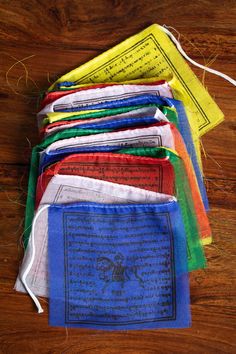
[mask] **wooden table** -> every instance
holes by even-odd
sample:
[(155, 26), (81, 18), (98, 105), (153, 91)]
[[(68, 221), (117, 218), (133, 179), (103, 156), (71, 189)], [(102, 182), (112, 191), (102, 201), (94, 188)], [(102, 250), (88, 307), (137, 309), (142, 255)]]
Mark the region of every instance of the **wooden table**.
[[(203, 137), (202, 141), (207, 155), (203, 160), (211, 211), (209, 215), (215, 242), (205, 248), (208, 261), (208, 269), (191, 273), (191, 290), (192, 328), (183, 330), (168, 330), (132, 332), (105, 332), (47, 327), (48, 314), (37, 315), (30, 298), (26, 295), (15, 293), (13, 286), (22, 257), (21, 239), (27, 189), (28, 170), (31, 148), (39, 141), (37, 133), (35, 114), (37, 110), (38, 95), (56, 78), (153, 23), (166, 24), (174, 27), (182, 34), (181, 41), (187, 53), (194, 59), (202, 63), (215, 59), (212, 67), (236, 78), (236, 2), (228, 0), (222, 1), (153, 1), (102, 1), (98, 0), (70, 1), (63, 0), (57, 1), (8, 1), (0, 0), (1, 29), (0, 33), (1, 49), (1, 113), (2, 123), (0, 129), (0, 176), (1, 180), (0, 199), (1, 226), (0, 263), (1, 268), (0, 349), (0, 353), (100, 353), (105, 354), (150, 353), (235, 353), (235, 304), (236, 300), (235, 281), (235, 209), (236, 200), (234, 192), (236, 183), (234, 132), (236, 111), (235, 88), (224, 80), (209, 74), (205, 75), (205, 85), (225, 114), (225, 122)], [(203, 72), (193, 68), (201, 79)], [(28, 57), (21, 63), (16, 61)]]

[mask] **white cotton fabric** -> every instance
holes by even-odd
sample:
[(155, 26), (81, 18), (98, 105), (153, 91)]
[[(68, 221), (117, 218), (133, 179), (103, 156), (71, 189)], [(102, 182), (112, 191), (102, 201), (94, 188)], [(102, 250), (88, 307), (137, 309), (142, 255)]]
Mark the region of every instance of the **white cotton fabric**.
[(135, 118), (152, 117), (157, 119), (157, 121), (168, 121), (168, 120), (165, 115), (161, 112), (161, 110), (155, 107), (146, 107), (144, 108), (136, 109), (129, 112), (123, 113), (121, 114), (113, 115), (101, 118), (91, 119), (85, 119), (87, 120), (82, 119), (78, 121), (71, 121), (71, 123), (64, 125), (55, 126), (51, 127), (50, 125), (46, 128), (45, 132), (44, 137), (46, 137), (62, 130), (75, 127), (77, 125), (79, 129), (79, 126), (83, 124), (90, 123), (108, 122), (108, 121), (116, 119), (118, 121), (125, 118), (130, 119)]
[(50, 145), (42, 152), (47, 154), (64, 149), (88, 147), (97, 146), (114, 146), (127, 147), (125, 146), (134, 147), (152, 147), (163, 146), (168, 148), (175, 149), (174, 138), (169, 124), (144, 128), (129, 129), (117, 132), (104, 133), (85, 136), (66, 139), (59, 140), (55, 142)]
[(164, 97), (173, 98), (172, 92), (169, 84), (166, 82), (160, 85), (137, 85), (133, 84), (113, 85), (101, 88), (88, 89), (75, 92), (76, 93), (69, 94), (62, 97), (45, 106), (37, 115), (39, 122), (49, 113), (62, 110), (62, 109), (78, 107), (86, 107), (90, 105), (97, 104), (104, 102), (117, 100), (124, 99), (139, 95), (146, 94), (151, 94)]
[[(134, 203), (161, 203), (170, 202), (177, 199), (173, 196), (153, 192), (134, 187), (114, 183), (85, 177), (65, 175), (56, 175), (51, 180), (47, 187), (40, 204), (38, 210), (44, 206), (50, 204), (63, 204), (84, 201), (113, 204), (116, 203), (120, 204), (125, 203), (131, 204)], [(34, 228), (34, 244), (35, 254), (32, 266), (26, 278), (27, 285), (35, 295), (48, 297), (48, 274), (47, 270), (48, 264), (48, 251), (47, 247), (48, 241), (48, 235), (47, 231), (48, 225), (48, 210), (46, 207), (38, 216), (36, 224)], [(22, 292), (26, 292), (25, 288), (21, 281), (22, 276), (32, 260), (32, 235), (31, 235), (15, 285), (15, 290)]]

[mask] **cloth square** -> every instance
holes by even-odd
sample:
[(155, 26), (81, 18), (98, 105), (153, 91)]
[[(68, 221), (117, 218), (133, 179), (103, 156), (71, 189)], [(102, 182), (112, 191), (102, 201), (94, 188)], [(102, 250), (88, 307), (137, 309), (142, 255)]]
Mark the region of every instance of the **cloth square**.
[(155, 118), (158, 120), (167, 120), (166, 115), (158, 108), (152, 106), (150, 107), (146, 107), (132, 110), (125, 113), (98, 118), (86, 119), (80, 119), (71, 121), (67, 121), (63, 120), (48, 125), (41, 130), (41, 134), (46, 137), (57, 132), (61, 130), (72, 128), (80, 128), (81, 126), (86, 127), (85, 124), (102, 122), (106, 122), (110, 121), (114, 119), (119, 120), (126, 118), (132, 119), (133, 118), (141, 118), (150, 117)]
[[(76, 154), (70, 156), (46, 171), (39, 179), (38, 184), (38, 190), (40, 193), (36, 200), (40, 200), (48, 183), (54, 174), (79, 175), (130, 185), (149, 190), (173, 195), (173, 191), (178, 199), (180, 205), (188, 243), (188, 261), (189, 271), (205, 267), (205, 259), (203, 249), (200, 240), (200, 234), (197, 221), (190, 187), (183, 162), (180, 157), (168, 150), (163, 148), (135, 148), (131, 149), (121, 149), (118, 154), (107, 154), (103, 153), (85, 154)], [(143, 156), (131, 156), (139, 154)], [(167, 187), (172, 189), (167, 190)]]
[(154, 86), (158, 85), (160, 86), (166, 83), (166, 81), (164, 80), (160, 80), (156, 78), (152, 78), (152, 80), (151, 81), (147, 79), (143, 80), (131, 80), (128, 82), (117, 82), (103, 83), (95, 84), (93, 83), (81, 85), (79, 85), (79, 87), (70, 88), (72, 87), (65, 87), (55, 88), (55, 90), (48, 92), (46, 92), (44, 97), (40, 105), (41, 109), (42, 109), (47, 105), (62, 97), (67, 96), (65, 95), (71, 94), (84, 90), (93, 89), (104, 88), (109, 86), (118, 85), (123, 85), (127, 84), (132, 85), (154, 85)]
[[(193, 169), (192, 162), (188, 155), (184, 142), (178, 130), (174, 125), (167, 122), (161, 122), (146, 128), (129, 129), (119, 132), (115, 132), (107, 133), (85, 137), (80, 137), (57, 141), (49, 146), (41, 155), (40, 168), (40, 173), (48, 165), (58, 161), (67, 155), (80, 152), (104, 151), (108, 151), (107, 149), (103, 149), (97, 146), (100, 145), (113, 145), (130, 147), (135, 146), (139, 147), (142, 146), (162, 146), (175, 150), (183, 160), (190, 185), (196, 214), (200, 230), (201, 237), (205, 239), (211, 238), (211, 231), (208, 219), (201, 196), (195, 173)], [(97, 145), (96, 149), (93, 148)]]
[(55, 326), (78, 327), (119, 330), (124, 329), (181, 328), (190, 326), (189, 291), (186, 252), (186, 240), (180, 212), (177, 202), (172, 202), (159, 205), (132, 205), (128, 206), (116, 205), (111, 206), (85, 203), (63, 206), (50, 206), (49, 211), (49, 277), (50, 289), (49, 324)]
[(86, 154), (78, 154), (70, 155), (59, 162), (51, 166), (39, 176), (37, 183), (36, 202), (36, 208), (37, 208), (44, 194), (48, 184), (54, 175), (71, 175), (88, 177), (131, 186), (155, 192), (172, 195), (175, 193), (175, 179), (173, 166), (166, 157), (156, 159), (150, 163), (150, 159), (146, 159), (119, 154), (102, 153)]
[[(39, 206), (39, 211), (44, 204), (63, 204), (84, 201), (110, 204), (115, 203), (157, 203), (169, 202), (177, 199), (172, 196), (153, 192), (129, 186), (109, 182), (85, 177), (64, 175), (57, 175), (52, 178), (47, 187)], [(26, 279), (28, 285), (35, 295), (48, 297), (48, 274), (47, 270), (48, 264), (48, 235), (47, 208), (40, 213), (37, 219), (37, 223), (35, 227), (34, 235), (35, 255), (32, 265)], [(32, 254), (32, 239), (30, 238), (24, 257), (16, 283), (15, 288), (18, 291), (25, 292), (25, 288), (21, 280), (22, 276), (30, 263)]]
[[(184, 107), (181, 101), (166, 97), (158, 97), (151, 94), (145, 94), (138, 96), (120, 100), (101, 103), (102, 104), (93, 105), (89, 106), (89, 109), (107, 109), (124, 107), (128, 107), (134, 104), (144, 105), (145, 104), (154, 104), (164, 106), (174, 107), (178, 113), (179, 125), (179, 129), (182, 136), (186, 145), (187, 150), (189, 154), (193, 164), (198, 182), (204, 205), (207, 211), (209, 209), (209, 205), (206, 191), (201, 170), (199, 164), (201, 165), (201, 161), (197, 154), (198, 150), (196, 152), (197, 142), (193, 141), (192, 133), (190, 127), (185, 111)], [(69, 111), (76, 112), (76, 107), (72, 108), (62, 109), (62, 111)], [(85, 108), (78, 106), (78, 110)]]
[(133, 84), (131, 85), (127, 84), (123, 85), (110, 85), (105, 87), (86, 89), (88, 90), (81, 90), (64, 96), (59, 98), (45, 106), (37, 115), (38, 119), (41, 120), (47, 113), (69, 109), (75, 107), (84, 107), (105, 102), (123, 99), (143, 94), (155, 94), (155, 95), (173, 98), (170, 86), (166, 82), (160, 85), (137, 85)]

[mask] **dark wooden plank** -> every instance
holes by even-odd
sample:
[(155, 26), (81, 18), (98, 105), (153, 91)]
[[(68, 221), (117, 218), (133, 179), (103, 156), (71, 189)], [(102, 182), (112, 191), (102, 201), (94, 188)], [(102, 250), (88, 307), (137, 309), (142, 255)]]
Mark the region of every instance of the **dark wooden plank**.
[[(235, 48), (232, 44), (233, 29), (235, 25), (236, 7), (235, 2), (231, 0), (225, 0), (223, 7), (221, 1), (201, 0), (193, 2), (180, 1), (176, 7), (176, 0), (167, 0), (163, 2), (148, 0), (129, 1), (103, 0), (105, 1), (82, 0), (72, 1), (64, 0), (53, 2), (32, 0), (31, 2), (23, 1), (1, 1), (1, 33), (0, 38), (5, 44), (6, 40), (16, 44), (25, 43), (29, 46), (47, 45), (47, 47), (69, 49), (92, 48), (101, 49), (108, 48), (153, 23), (166, 24), (178, 28), (181, 33), (192, 36), (197, 33), (201, 35), (198, 42), (204, 46), (207, 52), (211, 49), (208, 44), (211, 37), (216, 44), (220, 41), (228, 42), (232, 56)], [(222, 50), (223, 55), (229, 54)]]
[[(205, 248), (208, 261), (208, 269), (191, 273), (192, 328), (185, 330), (171, 330), (131, 332), (106, 332), (57, 328), (47, 327), (47, 304), (45, 303), (46, 312), (41, 315), (37, 314), (30, 299), (27, 295), (15, 293), (13, 289), (14, 283), (22, 257), (21, 236), (27, 190), (28, 167), (31, 146), (39, 142), (35, 118), (38, 94), (43, 92), (54, 79), (139, 31), (152, 23), (167, 24), (176, 28), (183, 34), (181, 41), (188, 54), (202, 63), (217, 54), (217, 59), (211, 66), (236, 78), (236, 35), (236, 2), (231, 0), (221, 1), (202, 0), (195, 2), (167, 0), (163, 2), (144, 1), (107, 1), (103, 0), (69, 1), (64, 0), (51, 2), (41, 0), (23, 1), (8, 1), (0, 0), (0, 27), (1, 61), (0, 70), (1, 86), (0, 91), (2, 124), (0, 126), (0, 217), (1, 238), (0, 247), (0, 334), (0, 353), (99, 353), (103, 354), (204, 353), (235, 353), (235, 331), (236, 327), (235, 314), (236, 290), (235, 229), (236, 181), (234, 144), (235, 138), (235, 114), (236, 108), (235, 89), (222, 79), (206, 74), (205, 85), (225, 114), (225, 122), (201, 138), (208, 158), (203, 158), (204, 169), (211, 210), (209, 215), (215, 243)], [(24, 61), (30, 77), (35, 81), (37, 86), (29, 79), (28, 84), (24, 81), (25, 75), (24, 67), (18, 64), (9, 71), (7, 84), (6, 75), (8, 69), (18, 60), (32, 55), (34, 56)], [(194, 67), (197, 75), (201, 78), (203, 73)], [(17, 90), (18, 94), (14, 93), (12, 88)]]

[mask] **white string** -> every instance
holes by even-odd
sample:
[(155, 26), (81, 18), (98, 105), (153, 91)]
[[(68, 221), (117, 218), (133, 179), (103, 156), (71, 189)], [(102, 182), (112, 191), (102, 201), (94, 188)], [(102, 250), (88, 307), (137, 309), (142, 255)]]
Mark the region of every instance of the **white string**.
[(34, 262), (35, 256), (35, 244), (34, 240), (35, 234), (35, 228), (36, 222), (41, 213), (46, 209), (50, 207), (50, 205), (48, 204), (44, 204), (37, 212), (35, 216), (32, 224), (31, 239), (30, 238), (31, 243), (31, 247), (32, 249), (30, 261), (23, 274), (21, 277), (21, 280), (25, 287), (25, 288), (30, 296), (34, 302), (38, 310), (38, 313), (43, 313), (44, 311), (40, 303), (37, 298), (27, 284), (26, 278), (31, 269), (32, 266)]
[(187, 60), (194, 65), (206, 71), (221, 77), (226, 80), (230, 82), (232, 85), (236, 86), (236, 80), (235, 80), (229, 76), (221, 72), (207, 67), (198, 63), (190, 58), (183, 49), (179, 42), (171, 32), (169, 31), (167, 26), (165, 25), (159, 27), (171, 38), (171, 39), (175, 44), (178, 50), (182, 55)]

